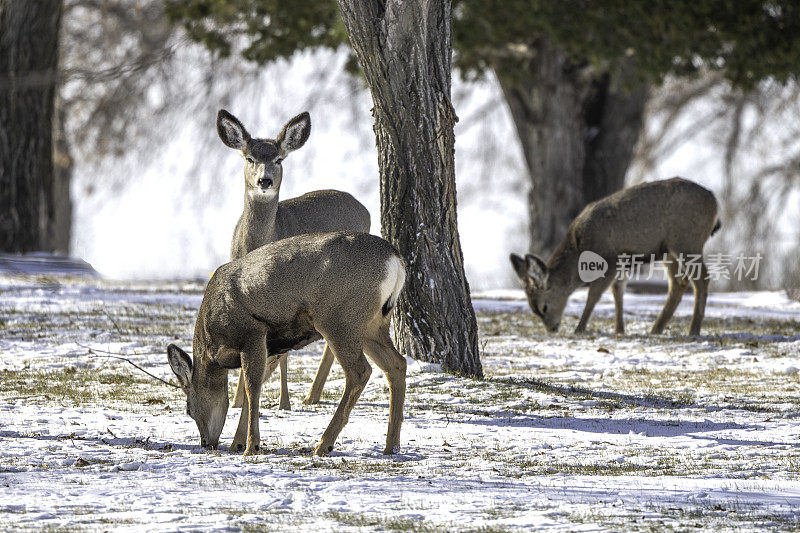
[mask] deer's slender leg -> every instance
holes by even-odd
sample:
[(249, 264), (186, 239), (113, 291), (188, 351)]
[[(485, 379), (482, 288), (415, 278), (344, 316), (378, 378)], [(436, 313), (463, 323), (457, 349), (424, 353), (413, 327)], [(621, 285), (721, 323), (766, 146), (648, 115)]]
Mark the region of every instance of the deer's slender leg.
[[(233, 452), (240, 452), (245, 449), (249, 423), (249, 403), (246, 401), (242, 401), (242, 410), (237, 428), (230, 450)], [(266, 367), (264, 371), (264, 378), (261, 383), (266, 381), (272, 374), (275, 368), (278, 364), (277, 357), (268, 357), (266, 363)], [(239, 384), (242, 388), (242, 398), (246, 399), (246, 393), (244, 387), (244, 380), (243, 373), (240, 372), (241, 376)]]
[(258, 423), (260, 392), (268, 367), (272, 372), (277, 364), (274, 357), (268, 364), (264, 337), (256, 335), (245, 343), (240, 356), (242, 365), (241, 376), (244, 383), (244, 389), (246, 397), (246, 403), (243, 407), (236, 433), (231, 447), (232, 451), (238, 451), (245, 440), (243, 433), (246, 427), (246, 438), (244, 455), (253, 455), (259, 452), (260, 444), (260, 435)]
[(331, 452), (336, 439), (349, 418), (350, 413), (367, 383), (372, 370), (362, 350), (362, 340), (348, 340), (344, 339), (336, 341), (332, 339), (327, 339), (336, 358), (344, 370), (345, 376), (345, 389), (339, 404), (315, 451), (316, 455), (322, 456)]
[(681, 300), (689, 282), (678, 274), (678, 257), (670, 254), (669, 261), (666, 265), (669, 276), (669, 284), (668, 297), (662, 310), (655, 322), (651, 330), (651, 334), (661, 334), (674, 313)]
[(247, 398), (248, 412), (248, 427), (246, 447), (243, 455), (253, 455), (259, 452), (260, 444), (260, 434), (258, 421), (259, 411), (259, 404), (261, 388), (265, 376), (266, 362), (266, 346), (263, 342), (250, 343), (246, 352), (242, 354), (242, 373), (244, 380), (244, 386)]
[(237, 387), (234, 397), (232, 406), (235, 408), (243, 408), (244, 406), (245, 393), (244, 391), (243, 378), (241, 369), (240, 369)]
[[(272, 374), (277, 364), (280, 363), (281, 367), (281, 386), (280, 409), (290, 409), (288, 391), (288, 380), (284, 379), (284, 375), (288, 373), (287, 363), (283, 359), (289, 354), (281, 354), (280, 356), (268, 358), (268, 366), (265, 373), (264, 382), (266, 382)], [(245, 402), (245, 398), (244, 383), (241, 369), (233, 402), (233, 407), (244, 408)], [(286, 390), (285, 395), (287, 407), (284, 407), (284, 384), (286, 384)]]
[(615, 304), (615, 333), (622, 335), (624, 331), (623, 303), (623, 299), (627, 280), (623, 279), (615, 279), (611, 286)]
[(390, 393), (389, 414), (389, 423), (384, 454), (393, 454), (399, 452), (400, 431), (403, 419), (403, 410), (406, 387), (406, 360), (396, 349), (389, 335), (387, 323), (372, 336), (365, 338), (364, 343), (364, 350), (370, 358), (384, 373), (389, 384)]
[(707, 268), (704, 263), (701, 263), (700, 276), (698, 279), (692, 279), (694, 294), (694, 307), (692, 319), (689, 332), (690, 336), (699, 336), (707, 299), (709, 282)]
[(596, 304), (599, 300), (603, 293), (613, 281), (614, 277), (610, 275), (607, 277), (600, 278), (592, 282), (589, 286), (585, 307), (574, 333), (580, 333), (584, 332), (594, 308)]
[(280, 380), (281, 384), (279, 409), (284, 410), (291, 410), (288, 386), (288, 352), (279, 356), (280, 374)]
[(230, 448), (230, 452), (241, 452), (245, 449), (247, 433), (249, 421), (248, 403), (244, 401), (236, 432)]
[(333, 362), (335, 358), (329, 344), (326, 343), (324, 351), (315, 377), (312, 386), (303, 402), (304, 404), (308, 405), (317, 404), (320, 400), (322, 392)]

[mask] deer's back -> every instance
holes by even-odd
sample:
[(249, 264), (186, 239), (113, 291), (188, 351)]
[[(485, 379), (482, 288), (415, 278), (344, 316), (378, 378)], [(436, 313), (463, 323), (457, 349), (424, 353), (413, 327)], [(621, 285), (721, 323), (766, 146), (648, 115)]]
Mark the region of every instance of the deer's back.
[(717, 220), (717, 202), (712, 192), (691, 181), (679, 178), (673, 178), (639, 185), (625, 189), (589, 205), (576, 218), (570, 228), (570, 234), (581, 250), (591, 250), (602, 255), (607, 251), (650, 254), (665, 251), (699, 252), (710, 235)]
[(283, 239), (297, 235), (310, 233), (344, 231), (369, 232), (370, 226), (370, 216), (368, 211), (361, 203), (348, 193), (335, 190), (318, 190), (280, 202), (276, 217), (275, 240)]
[(349, 193), (333, 190), (320, 190), (279, 202), (274, 219), (248, 220), (242, 215), (236, 225), (231, 245), (231, 259), (237, 259), (254, 250), (268, 243), (298, 235), (312, 233), (342, 231), (369, 232), (370, 226), (370, 216), (368, 210)]
[(344, 324), (354, 323), (381, 311), (380, 286), (387, 274), (387, 265), (390, 259), (399, 255), (391, 245), (379, 237), (364, 233), (336, 232), (298, 235), (267, 244), (219, 268), (209, 284), (201, 308), (201, 315), (211, 330), (239, 332), (243, 329), (250, 330), (266, 328), (269, 350), (275, 353), (299, 347), (320, 338), (316, 326), (320, 320), (335, 320)]

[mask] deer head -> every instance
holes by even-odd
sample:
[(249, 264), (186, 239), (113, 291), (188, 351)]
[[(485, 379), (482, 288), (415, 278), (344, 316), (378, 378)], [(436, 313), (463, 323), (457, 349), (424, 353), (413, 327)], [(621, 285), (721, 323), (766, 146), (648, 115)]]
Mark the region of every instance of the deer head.
[(282, 179), (282, 163), (289, 153), (302, 147), (309, 137), (311, 124), (309, 112), (304, 112), (289, 120), (275, 140), (252, 138), (238, 119), (230, 113), (223, 109), (218, 112), (217, 123), (218, 134), (225, 145), (239, 151), (245, 160), (245, 185), (248, 197), (255, 200), (276, 198)]
[(173, 372), (176, 376), (181, 387), (187, 396), (187, 414), (196, 422), (201, 438), (201, 446), (213, 449), (217, 447), (226, 418), (228, 406), (227, 383), (227, 372), (224, 368), (219, 371), (211, 371), (202, 363), (195, 365), (186, 352), (174, 344), (170, 344), (167, 348), (168, 361)]
[(541, 318), (546, 328), (552, 332), (556, 332), (559, 328), (564, 309), (571, 291), (557, 283), (552, 283), (549, 269), (546, 263), (536, 255), (528, 254), (523, 258), (515, 254), (510, 254), (510, 260), (515, 272), (523, 283), (528, 302), (534, 314)]

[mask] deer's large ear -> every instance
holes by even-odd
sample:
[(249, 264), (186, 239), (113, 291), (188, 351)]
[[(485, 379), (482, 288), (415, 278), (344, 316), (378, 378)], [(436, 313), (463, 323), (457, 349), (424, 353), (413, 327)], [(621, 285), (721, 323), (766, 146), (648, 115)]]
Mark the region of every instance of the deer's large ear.
[(174, 344), (169, 344), (167, 348), (168, 361), (173, 372), (176, 376), (182, 388), (187, 389), (191, 383), (192, 371), (192, 362), (187, 353)]
[(527, 276), (527, 269), (525, 259), (521, 257), (516, 254), (512, 253), (509, 257), (513, 268), (518, 277), (524, 282)]
[(250, 138), (249, 134), (239, 120), (230, 113), (223, 109), (218, 112), (217, 121), (217, 130), (220, 137), (224, 144), (229, 147), (234, 149), (241, 150), (245, 149)]
[(291, 119), (284, 127), (278, 136), (276, 140), (281, 156), (284, 157), (290, 152), (298, 149), (304, 145), (309, 138), (311, 125), (309, 112), (303, 112)]
[(549, 273), (548, 267), (545, 262), (538, 256), (531, 254), (526, 254), (525, 259), (525, 265), (527, 274), (532, 280), (535, 286), (543, 289), (547, 284)]

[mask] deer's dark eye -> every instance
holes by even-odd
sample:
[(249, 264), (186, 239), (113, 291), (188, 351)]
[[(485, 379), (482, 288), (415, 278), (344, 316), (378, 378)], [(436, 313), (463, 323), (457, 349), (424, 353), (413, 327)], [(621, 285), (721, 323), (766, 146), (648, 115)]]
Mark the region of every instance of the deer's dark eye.
[(283, 159), (284, 158), (279, 158), (275, 160), (274, 163), (280, 165), (282, 163)]
[(545, 303), (542, 307), (542, 314), (547, 313), (548, 309), (548, 305), (546, 304)]
[(246, 157), (246, 159), (247, 163), (252, 165), (253, 164), (255, 163), (254, 159), (250, 157)]

